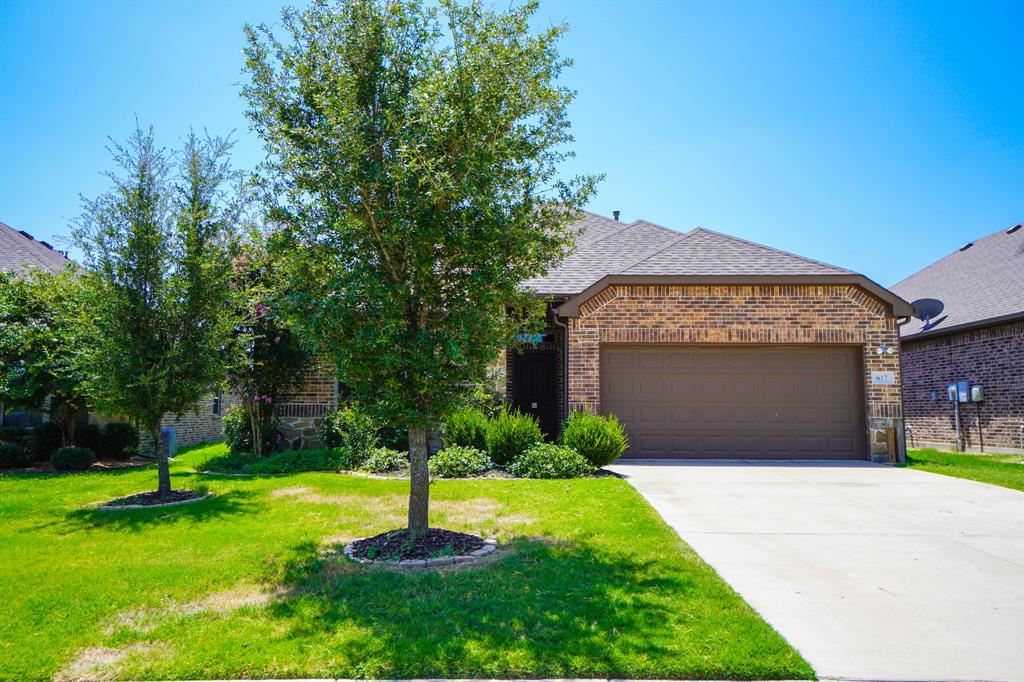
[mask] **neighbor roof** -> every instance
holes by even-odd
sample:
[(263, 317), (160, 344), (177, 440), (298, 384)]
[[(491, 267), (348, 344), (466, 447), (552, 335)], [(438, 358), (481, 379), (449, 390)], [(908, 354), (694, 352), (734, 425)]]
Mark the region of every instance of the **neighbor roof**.
[(8, 271), (15, 272), (27, 267), (35, 267), (56, 272), (72, 262), (61, 253), (45, 242), (35, 240), (31, 235), (25, 232), (16, 230), (5, 224), (0, 222), (0, 271)]
[(941, 301), (944, 307), (941, 313), (926, 322), (916, 318), (901, 328), (901, 336), (935, 335), (968, 328), (983, 326), (1002, 320), (1024, 317), (1024, 223), (1019, 223), (965, 245), (942, 259), (892, 286), (892, 290), (906, 300), (933, 299)]

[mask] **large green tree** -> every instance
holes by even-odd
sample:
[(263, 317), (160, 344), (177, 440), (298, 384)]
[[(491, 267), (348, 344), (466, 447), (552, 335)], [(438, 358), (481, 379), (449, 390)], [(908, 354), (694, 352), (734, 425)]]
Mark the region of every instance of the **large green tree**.
[(160, 422), (166, 413), (183, 414), (225, 379), (225, 349), (235, 325), (232, 297), (228, 284), (230, 270), (229, 241), (238, 211), (229, 188), (233, 175), (227, 160), (231, 145), (223, 139), (188, 135), (182, 148), (174, 157), (155, 145), (152, 130), (137, 129), (127, 142), (112, 147), (116, 170), (107, 174), (112, 187), (94, 200), (84, 200), (84, 212), (71, 234), (84, 253), (88, 273), (84, 278), (87, 306), (94, 320), (92, 340), (81, 355), (82, 367), (89, 373), (90, 400), (102, 411), (131, 416), (151, 437), (158, 463), (160, 494), (172, 491), (167, 456), (160, 440)]
[(408, 526), (415, 535), (428, 527), (427, 431), (452, 408), (469, 382), (480, 379), (497, 354), (514, 340), (514, 334), (539, 320), (537, 301), (521, 288), (521, 282), (544, 272), (570, 246), (570, 222), (594, 189), (595, 177), (560, 178), (559, 169), (571, 139), (566, 111), (575, 94), (556, 82), (567, 62), (555, 48), (564, 25), (532, 32), (529, 23), (538, 6), (534, 1), (497, 14), (476, 1), (465, 4), (442, 0), (436, 10), (414, 0), (321, 0), (302, 11), (286, 10), (278, 36), (265, 26), (247, 28), (248, 113), (269, 154), (262, 176), (280, 253), (288, 256), (291, 318), (313, 348), (334, 359), (340, 378), (359, 400), (409, 430), (411, 477)]
[(86, 374), (75, 360), (80, 350), (87, 342), (87, 326), (82, 324), (81, 282), (75, 269), (69, 267), (57, 273), (33, 269), (17, 273), (0, 272), (0, 401), (47, 412), (50, 420), (60, 426), (64, 446), (74, 442), (76, 424), (84, 414), (87, 406), (86, 387)]

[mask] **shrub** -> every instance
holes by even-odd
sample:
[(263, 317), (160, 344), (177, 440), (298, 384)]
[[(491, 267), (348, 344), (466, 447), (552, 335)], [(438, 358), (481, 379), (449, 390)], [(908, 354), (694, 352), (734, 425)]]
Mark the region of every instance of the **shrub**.
[(376, 419), (357, 404), (352, 402), (324, 416), (317, 425), (317, 437), (326, 448), (341, 448), (348, 451), (350, 461), (354, 466), (364, 461), (379, 444), (380, 440), (378, 431), (380, 426)]
[(552, 444), (539, 443), (531, 447), (514, 459), (508, 468), (511, 473), (522, 478), (552, 479), (557, 478), (574, 478), (579, 477), (591, 470), (591, 466), (583, 456), (569, 448)]
[(428, 465), (431, 475), (440, 478), (459, 478), (477, 475), (487, 471), (492, 465), (488, 455), (475, 447), (450, 446), (435, 454), (429, 461)]
[(222, 431), (227, 445), (230, 451), (236, 453), (245, 453), (252, 452), (252, 435), (250, 421), (242, 405), (236, 404), (229, 407), (224, 413), (222, 419)]
[(0, 428), (0, 443), (10, 443), (24, 445), (30, 437), (30, 434), (26, 428), (21, 426), (6, 426)]
[(378, 474), (382, 474), (400, 471), (408, 468), (409, 464), (408, 453), (381, 447), (377, 447), (372, 449), (366, 458), (364, 459), (359, 468), (363, 471)]
[(503, 465), (507, 464), (531, 446), (543, 441), (543, 436), (537, 420), (531, 416), (516, 412), (504, 410), (488, 423), (486, 435), (486, 446), (491, 458), (496, 464)]
[(628, 446), (628, 440), (620, 423), (615, 415), (599, 416), (584, 412), (573, 412), (563, 425), (559, 443), (580, 453), (593, 467), (601, 467), (611, 463), (621, 455)]
[(33, 461), (40, 462), (48, 461), (54, 451), (63, 445), (63, 435), (60, 426), (53, 422), (44, 422), (33, 427), (32, 435), (29, 440), (29, 447)]
[(94, 451), (88, 448), (73, 446), (56, 448), (51, 455), (51, 464), (53, 468), (59, 471), (79, 471), (88, 469), (95, 460), (95, 455)]
[(502, 412), (507, 406), (506, 401), (504, 396), (493, 389), (493, 382), (488, 382), (484, 384), (477, 384), (466, 394), (464, 407), (478, 410), (484, 413), (486, 417), (493, 418)]
[(384, 426), (378, 430), (379, 443), (384, 447), (397, 450), (404, 451), (408, 451), (408, 432), (405, 428), (394, 426)]
[(137, 452), (139, 444), (139, 434), (136, 428), (130, 424), (122, 422), (113, 422), (105, 425), (103, 429), (103, 446), (102, 457), (115, 460), (128, 460), (133, 453)]
[(8, 469), (24, 467), (29, 463), (29, 453), (27, 449), (21, 445), (16, 443), (0, 443), (0, 469)]
[(488, 419), (484, 412), (476, 408), (470, 407), (465, 407), (452, 412), (445, 420), (443, 424), (443, 442), (446, 447), (458, 446), (483, 450), (487, 449), (487, 437)]
[(101, 426), (91, 423), (84, 423), (77, 426), (74, 436), (74, 445), (86, 448), (93, 450), (98, 457), (102, 457), (101, 448), (103, 439)]

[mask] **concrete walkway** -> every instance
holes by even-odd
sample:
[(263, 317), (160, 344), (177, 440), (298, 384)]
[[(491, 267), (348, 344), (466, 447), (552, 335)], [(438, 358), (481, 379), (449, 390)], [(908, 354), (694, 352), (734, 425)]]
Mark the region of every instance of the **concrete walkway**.
[(1024, 680), (1024, 493), (951, 477), (866, 463), (706, 462), (628, 462), (609, 467), (626, 477), (677, 531), (735, 589), (808, 660), (822, 678), (885, 680)]

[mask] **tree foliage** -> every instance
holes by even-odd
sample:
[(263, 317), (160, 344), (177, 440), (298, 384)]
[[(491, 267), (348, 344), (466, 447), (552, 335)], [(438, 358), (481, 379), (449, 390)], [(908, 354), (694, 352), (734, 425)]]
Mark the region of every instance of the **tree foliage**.
[(19, 273), (0, 272), (0, 402), (48, 412), (50, 419), (61, 427), (63, 446), (74, 443), (75, 425), (87, 407), (85, 372), (75, 360), (86, 341), (86, 327), (82, 318), (86, 311), (81, 308), (81, 286), (75, 270), (69, 267), (57, 273), (34, 269)]
[(248, 113), (271, 158), (263, 170), (264, 190), (280, 253), (287, 258), (290, 317), (308, 342), (334, 360), (341, 380), (361, 402), (409, 428), (411, 463), (410, 529), (423, 530), (427, 522), (426, 430), (456, 406), (466, 385), (483, 377), (489, 362), (525, 328), (539, 325), (539, 302), (521, 287), (523, 281), (542, 274), (571, 245), (571, 220), (592, 192), (595, 177), (561, 178), (558, 173), (571, 141), (566, 111), (574, 93), (556, 82), (568, 62), (557, 54), (557, 41), (566, 28), (558, 25), (533, 34), (529, 26), (535, 1), (497, 14), (476, 1), (464, 5), (442, 0), (437, 11), (415, 0), (316, 1), (306, 11), (285, 10), (279, 36), (265, 26), (247, 28)]
[(180, 152), (173, 156), (155, 145), (152, 130), (137, 129), (127, 142), (111, 147), (116, 170), (107, 174), (112, 187), (94, 200), (84, 200), (84, 211), (71, 235), (84, 253), (88, 273), (84, 278), (86, 304), (94, 318), (93, 338), (82, 354), (92, 401), (104, 412), (131, 416), (152, 437), (159, 464), (159, 492), (171, 490), (167, 454), (161, 450), (159, 424), (165, 413), (183, 414), (195, 408), (201, 398), (225, 379), (225, 348), (235, 324), (228, 282), (230, 267), (228, 244), (239, 210), (228, 189), (233, 175), (227, 160), (231, 144), (220, 138), (188, 135)]

